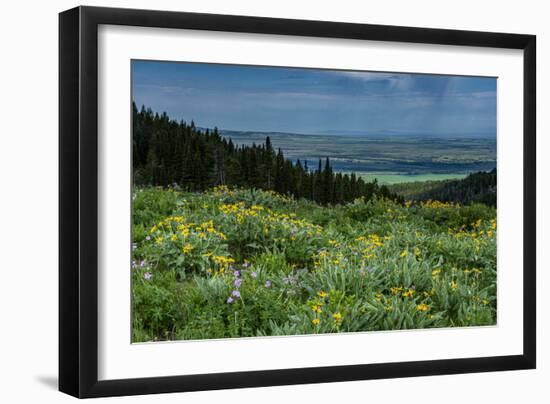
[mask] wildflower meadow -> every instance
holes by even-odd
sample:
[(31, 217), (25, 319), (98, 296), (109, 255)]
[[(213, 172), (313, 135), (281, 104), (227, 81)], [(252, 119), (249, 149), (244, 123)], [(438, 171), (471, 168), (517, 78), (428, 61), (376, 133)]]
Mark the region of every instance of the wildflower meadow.
[(467, 205), (437, 201), (403, 202), (377, 196), (367, 200), (360, 198), (345, 204), (323, 204), (270, 191), (220, 186), (201, 192), (188, 192), (168, 187), (135, 187), (133, 197), (132, 302), (133, 342), (227, 338), (494, 325), (497, 307), (496, 292), (496, 207), (475, 203)]

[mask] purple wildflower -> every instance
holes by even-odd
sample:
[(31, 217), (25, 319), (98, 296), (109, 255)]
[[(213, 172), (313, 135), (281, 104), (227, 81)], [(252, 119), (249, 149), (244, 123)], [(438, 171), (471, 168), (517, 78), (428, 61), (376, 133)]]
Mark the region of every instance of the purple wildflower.
[(146, 239), (148, 242), (151, 238), (148, 234), (145, 239)]
[(234, 302), (234, 299), (232, 297), (228, 297), (226, 301), (229, 305), (230, 304)]
[(246, 268), (250, 265), (246, 262), (244, 262), (242, 265), (243, 268)]
[(250, 275), (252, 278), (256, 278), (257, 277), (257, 273), (258, 272), (254, 271), (250, 273)]
[(414, 284), (410, 287), (411, 290), (415, 290), (416, 288)]
[(240, 271), (236, 270), (233, 272), (233, 275), (236, 277), (240, 277), (241, 273), (240, 275)]
[(373, 267), (369, 267), (368, 266), (367, 271), (372, 274), (374, 272), (374, 268)]
[(146, 261), (144, 260), (143, 259), (140, 263), (140, 267), (144, 267), (146, 265)]
[(143, 276), (145, 280), (149, 280), (151, 279), (153, 275), (149, 272), (145, 272)]
[(236, 298), (240, 298), (240, 296), (241, 296), (239, 291), (237, 290), (233, 290), (231, 294), (232, 296)]
[(272, 287), (271, 286), (271, 281), (269, 280), (268, 279), (265, 283), (265, 287), (268, 288)]
[(234, 283), (235, 287), (238, 288), (241, 286), (242, 281), (243, 280), (239, 278), (235, 280)]

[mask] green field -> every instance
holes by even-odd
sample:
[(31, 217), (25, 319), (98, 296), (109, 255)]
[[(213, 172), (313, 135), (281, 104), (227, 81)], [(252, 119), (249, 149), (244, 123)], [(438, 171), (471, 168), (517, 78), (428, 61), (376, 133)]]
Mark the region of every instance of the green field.
[(468, 175), (464, 173), (436, 173), (414, 174), (390, 173), (376, 173), (362, 174), (357, 174), (366, 181), (370, 182), (376, 179), (379, 184), (385, 184), (390, 185), (404, 183), (432, 181), (440, 181), (465, 178)]
[[(329, 157), (335, 172), (351, 172), (371, 178), (373, 172), (381, 178), (382, 174), (386, 183), (402, 182), (408, 177), (407, 181), (421, 181), (435, 179), (461, 178), (472, 172), (492, 170), (496, 165), (496, 139), (485, 137), (472, 138), (462, 137), (447, 137), (404, 135), (395, 136), (387, 135), (332, 135), (300, 134), (273, 132), (222, 131), (222, 135), (239, 145), (263, 144), (269, 135), (274, 148), (283, 150), (286, 159), (307, 161), (310, 169), (316, 169), (318, 160)], [(401, 174), (403, 179), (394, 175)], [(411, 178), (417, 174), (419, 178)]]
[(337, 206), (323, 205), (266, 191), (220, 187), (199, 194), (163, 188), (136, 188), (133, 195), (132, 342), (184, 340), (283, 335), (492, 325), (496, 324), (496, 210), (484, 205), (460, 206), (448, 203), (434, 202), (401, 204), (375, 198)]

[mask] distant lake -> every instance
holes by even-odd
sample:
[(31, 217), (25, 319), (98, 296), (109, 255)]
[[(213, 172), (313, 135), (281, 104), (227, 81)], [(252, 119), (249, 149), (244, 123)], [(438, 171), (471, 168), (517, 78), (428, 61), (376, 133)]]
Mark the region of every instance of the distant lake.
[(263, 144), (268, 135), (275, 149), (281, 148), (286, 158), (295, 162), (299, 158), (303, 163), (307, 161), (309, 169), (317, 169), (319, 159), (329, 158), (334, 171), (346, 173), (354, 172), (368, 180), (377, 178), (380, 183), (392, 183), (462, 178), (471, 172), (491, 170), (496, 167), (496, 138), (473, 138), (400, 135), (361, 136), (357, 135), (308, 135), (288, 133), (221, 131), (222, 136), (229, 138), (237, 145)]

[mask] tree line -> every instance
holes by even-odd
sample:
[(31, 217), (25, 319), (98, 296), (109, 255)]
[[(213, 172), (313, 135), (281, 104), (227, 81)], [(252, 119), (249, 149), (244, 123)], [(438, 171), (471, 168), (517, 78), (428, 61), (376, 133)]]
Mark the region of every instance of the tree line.
[(470, 174), (466, 178), (459, 180), (451, 180), (443, 183), (429, 191), (418, 195), (416, 199), (423, 200), (430, 199), (451, 202), (458, 202), (462, 204), (477, 203), (482, 203), (491, 206), (496, 206), (497, 200), (497, 173), (496, 168), (488, 172), (479, 172)]
[(497, 200), (497, 174), (496, 168), (488, 172), (482, 171), (470, 174), (466, 178), (456, 180), (434, 181), (415, 182), (395, 184), (390, 186), (391, 191), (396, 193), (409, 200), (425, 201), (428, 200), (437, 200), (445, 202), (457, 202), (464, 205), (471, 203), (481, 203), (491, 206), (496, 206)]
[(368, 200), (375, 195), (396, 199), (401, 199), (384, 185), (380, 186), (377, 181), (367, 182), (354, 174), (334, 173), (328, 157), (323, 160), (319, 159), (317, 167), (309, 167), (306, 161), (291, 161), (285, 158), (281, 149), (275, 150), (269, 137), (261, 145), (235, 145), (232, 140), (223, 138), (217, 128), (203, 130), (196, 127), (193, 121), (189, 122), (171, 120), (166, 113), (158, 114), (142, 106), (140, 111), (133, 102), (133, 180), (136, 185), (166, 186), (176, 184), (189, 191), (203, 191), (214, 186), (222, 185), (263, 189), (307, 199), (323, 204), (334, 204), (350, 202), (361, 196)]

